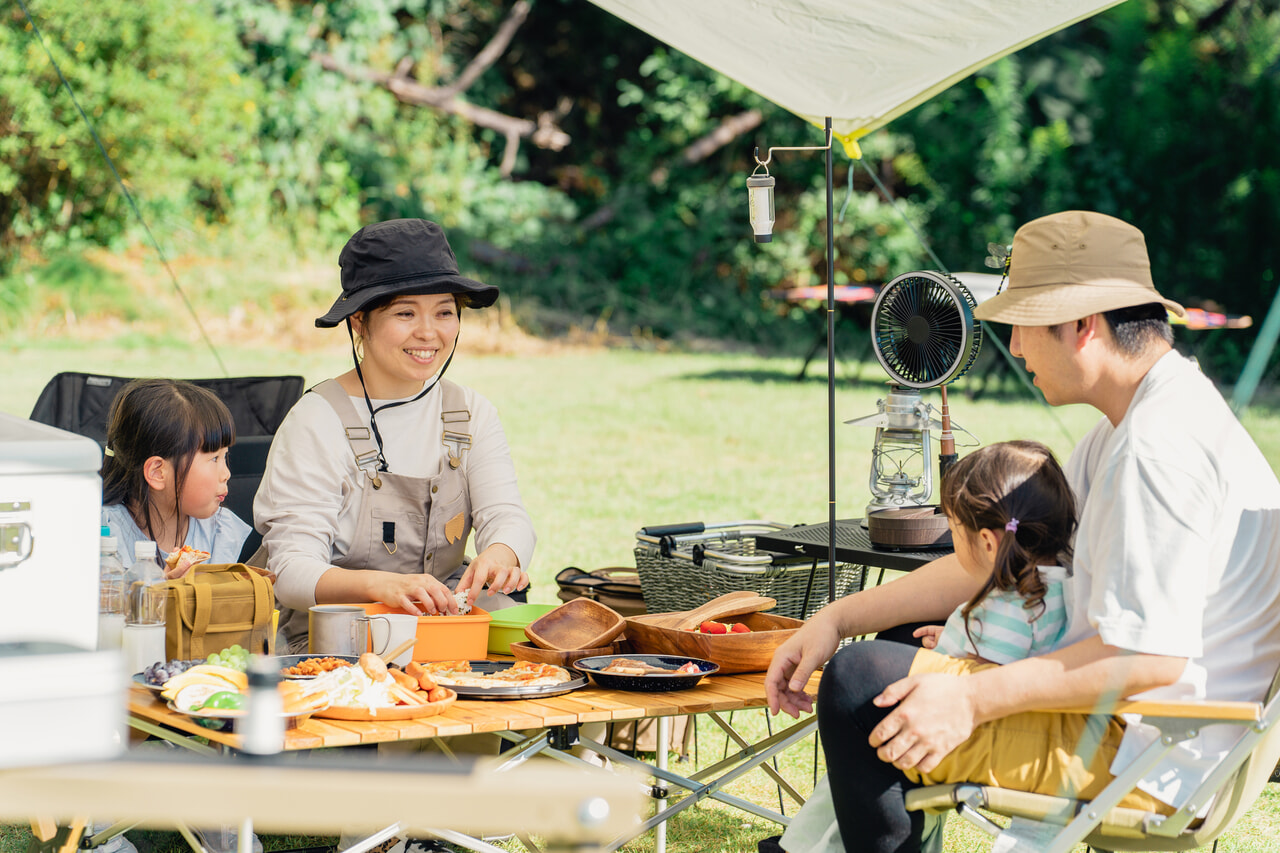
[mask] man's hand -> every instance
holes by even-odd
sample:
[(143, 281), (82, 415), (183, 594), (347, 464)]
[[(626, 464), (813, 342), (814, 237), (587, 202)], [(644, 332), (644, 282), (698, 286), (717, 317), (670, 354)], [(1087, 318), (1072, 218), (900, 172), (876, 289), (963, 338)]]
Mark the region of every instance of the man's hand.
[(834, 654), (841, 639), (831, 620), (814, 617), (776, 650), (765, 678), (766, 696), (771, 713), (785, 712), (794, 718), (813, 709), (813, 697), (804, 691), (813, 672)]
[(974, 705), (970, 690), (974, 682), (971, 677), (936, 674), (924, 674), (905, 678), (890, 685), (872, 701), (879, 707), (897, 706), (873, 730), (868, 740), (882, 760), (902, 770), (914, 768), (923, 774), (933, 770), (943, 758), (971, 736), (976, 725)]
[(475, 604), (485, 584), (489, 585), (489, 596), (499, 591), (508, 595), (515, 590), (525, 588), (529, 583), (529, 576), (519, 567), (519, 561), (512, 549), (500, 543), (494, 543), (477, 555), (469, 564), (457, 586), (457, 590), (466, 590), (468, 594), (468, 603)]

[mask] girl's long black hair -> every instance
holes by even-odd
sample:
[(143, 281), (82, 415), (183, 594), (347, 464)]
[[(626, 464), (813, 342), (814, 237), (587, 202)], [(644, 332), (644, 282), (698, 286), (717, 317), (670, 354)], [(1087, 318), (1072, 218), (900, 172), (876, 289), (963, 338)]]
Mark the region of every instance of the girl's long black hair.
[(175, 470), (175, 495), (179, 498), (175, 521), (180, 531), (184, 516), (180, 502), (183, 485), (196, 452), (211, 453), (231, 446), (235, 440), (235, 425), (227, 406), (209, 390), (188, 382), (168, 379), (137, 379), (122, 388), (113, 401), (108, 421), (107, 450), (101, 472), (104, 505), (123, 504), (138, 523), (143, 532), (154, 539), (159, 517), (144, 476), (144, 464), (148, 458), (157, 456), (170, 462)]
[(1015, 590), (1024, 600), (1026, 609), (1042, 608), (1046, 587), (1036, 566), (1066, 564), (1071, 557), (1071, 544), (1077, 522), (1075, 499), (1064, 473), (1049, 448), (1039, 442), (1022, 440), (994, 443), (962, 458), (949, 469), (942, 482), (941, 505), (944, 514), (974, 535), (985, 528), (1003, 533), (990, 578), (962, 609), (967, 632), (970, 614), (993, 590)]

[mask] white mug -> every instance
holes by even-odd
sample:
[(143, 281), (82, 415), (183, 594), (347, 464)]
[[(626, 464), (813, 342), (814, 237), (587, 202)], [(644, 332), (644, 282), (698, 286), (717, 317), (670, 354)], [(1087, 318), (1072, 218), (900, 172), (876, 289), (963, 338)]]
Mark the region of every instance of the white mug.
[[(411, 614), (387, 614), (370, 615), (369, 620), (373, 652), (380, 655), (392, 650), (408, 639), (416, 639), (419, 617)], [(390, 662), (402, 667), (406, 666), (412, 661), (415, 648), (412, 645)]]

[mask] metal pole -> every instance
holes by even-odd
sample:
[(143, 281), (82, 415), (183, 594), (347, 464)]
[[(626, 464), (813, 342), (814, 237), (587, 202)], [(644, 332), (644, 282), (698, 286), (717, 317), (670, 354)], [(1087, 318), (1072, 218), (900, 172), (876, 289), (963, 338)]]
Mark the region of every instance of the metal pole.
[(1265, 372), (1271, 354), (1280, 335), (1280, 290), (1277, 290), (1275, 297), (1233, 390), (1231, 406), (1237, 415), (1242, 414), (1249, 406), (1253, 396)]
[(825, 157), (826, 177), (826, 223), (827, 327), (828, 395), (828, 463), (829, 485), (828, 553), (829, 603), (834, 602), (836, 594), (835, 530), (836, 526), (835, 409), (835, 346), (834, 249), (834, 207), (832, 133), (832, 119), (829, 115), (825, 120), (826, 137), (828, 141)]

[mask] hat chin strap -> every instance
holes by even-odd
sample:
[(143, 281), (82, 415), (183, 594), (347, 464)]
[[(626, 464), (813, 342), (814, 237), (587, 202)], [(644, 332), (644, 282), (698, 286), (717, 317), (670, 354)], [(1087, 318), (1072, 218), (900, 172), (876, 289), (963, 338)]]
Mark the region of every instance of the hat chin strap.
[(356, 373), (361, 385), (363, 396), (370, 415), (370, 424), (378, 450), (378, 470), (384, 472), (389, 470), (384, 454), (382, 438), (376, 422), (376, 415), (382, 411), (416, 402), (424, 397), (434, 389), (447, 370), (456, 352), (457, 344), (456, 335), (454, 345), (445, 363), (424, 389), (412, 399), (392, 402), (376, 408), (372, 405), (354, 343), (354, 336), (349, 315), (346, 321)]

